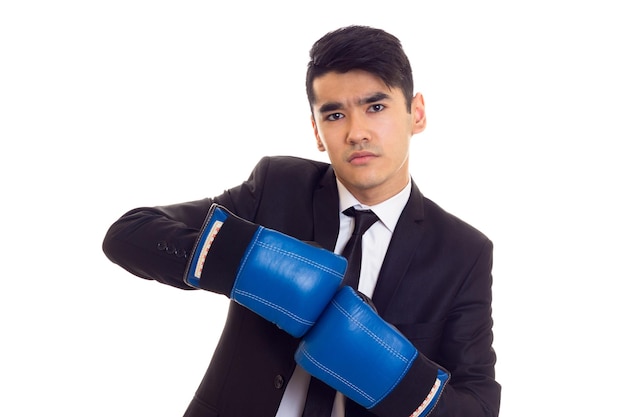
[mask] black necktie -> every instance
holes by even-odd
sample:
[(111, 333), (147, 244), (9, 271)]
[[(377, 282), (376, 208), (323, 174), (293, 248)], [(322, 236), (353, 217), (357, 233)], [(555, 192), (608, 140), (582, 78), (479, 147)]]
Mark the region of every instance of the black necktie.
[[(344, 214), (355, 218), (355, 226), (352, 234), (341, 255), (348, 259), (348, 264), (346, 272), (344, 276), (343, 285), (350, 285), (356, 290), (358, 286), (360, 274), (362, 245), (362, 234), (377, 221), (378, 217), (370, 210), (356, 210), (353, 206), (343, 211)], [(315, 377), (311, 377), (305, 405), (302, 417), (330, 417), (331, 415), (336, 391)]]
[(343, 281), (344, 285), (350, 285), (357, 291), (360, 275), (362, 251), (362, 236), (378, 219), (377, 215), (372, 210), (357, 210), (353, 207), (344, 210), (344, 214), (355, 218), (355, 225), (352, 235), (342, 252), (342, 254), (348, 261), (347, 269)]

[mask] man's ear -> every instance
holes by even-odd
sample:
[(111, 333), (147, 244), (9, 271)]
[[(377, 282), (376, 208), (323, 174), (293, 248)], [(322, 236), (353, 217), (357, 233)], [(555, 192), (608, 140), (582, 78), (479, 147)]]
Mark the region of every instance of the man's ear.
[(414, 115), (413, 124), (413, 135), (421, 132), (426, 128), (426, 124), (425, 105), (423, 95), (420, 93), (416, 93), (412, 100), (412, 110)]
[(317, 147), (320, 152), (322, 152), (326, 151), (325, 147), (320, 137), (316, 123), (313, 115), (312, 114), (311, 119), (312, 126), (317, 143)]

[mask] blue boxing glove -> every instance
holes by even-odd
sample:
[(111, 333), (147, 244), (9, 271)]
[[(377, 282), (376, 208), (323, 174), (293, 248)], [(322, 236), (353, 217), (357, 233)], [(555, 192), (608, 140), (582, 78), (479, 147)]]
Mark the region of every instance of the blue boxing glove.
[(308, 331), (333, 297), (341, 283), (347, 264), (345, 259), (331, 252), (270, 229), (252, 223), (236, 216), (221, 206), (212, 204), (193, 251), (183, 279), (190, 286), (229, 295), (231, 299), (248, 308), (292, 335), (298, 338)]
[(357, 403), (379, 416), (421, 417), (427, 415), (436, 404), (449, 377), (449, 373), (426, 358), (394, 327), (382, 319), (364, 296), (359, 295), (350, 287), (345, 286), (339, 291), (314, 326), (303, 338), (295, 354), (296, 362), (311, 375), (321, 380)]

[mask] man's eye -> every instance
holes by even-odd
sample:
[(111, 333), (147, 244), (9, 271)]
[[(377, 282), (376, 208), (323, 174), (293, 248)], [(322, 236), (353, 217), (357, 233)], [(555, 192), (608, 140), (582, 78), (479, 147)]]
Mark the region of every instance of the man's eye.
[(370, 107), (370, 111), (374, 112), (378, 112), (382, 111), (385, 107), (385, 105), (381, 104), (375, 104)]
[(334, 121), (343, 118), (343, 115), (340, 113), (332, 113), (327, 116), (327, 120), (332, 121)]

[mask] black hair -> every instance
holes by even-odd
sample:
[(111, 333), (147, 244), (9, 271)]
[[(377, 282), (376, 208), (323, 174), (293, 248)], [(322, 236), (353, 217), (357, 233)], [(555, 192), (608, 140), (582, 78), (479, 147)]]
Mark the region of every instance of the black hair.
[(308, 65), (306, 76), (306, 90), (311, 110), (316, 98), (312, 86), (314, 79), (324, 75), (329, 72), (345, 73), (354, 70), (362, 70), (378, 77), (390, 88), (400, 88), (405, 98), (408, 112), (410, 112), (413, 93), (413, 82), (411, 65), (398, 38), (382, 30), (366, 26), (347, 26), (328, 33), (314, 43), (310, 51), (310, 61)]

